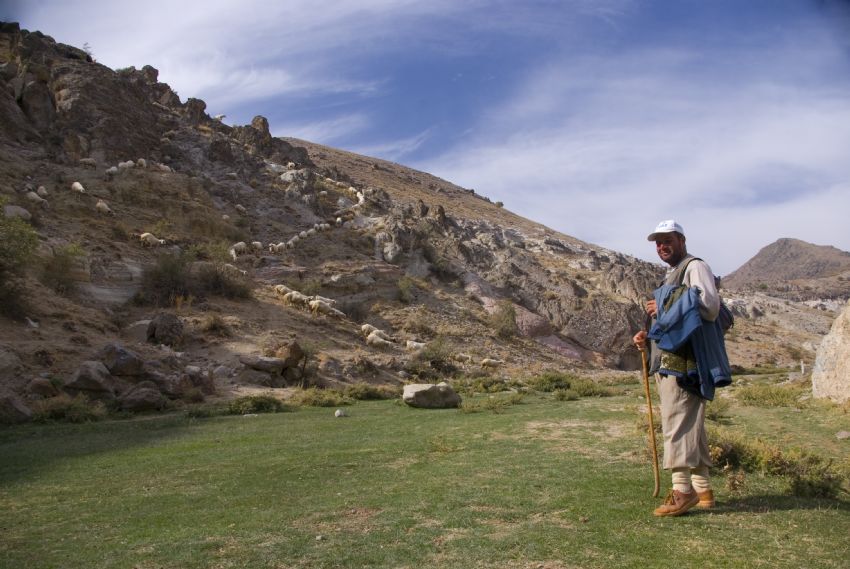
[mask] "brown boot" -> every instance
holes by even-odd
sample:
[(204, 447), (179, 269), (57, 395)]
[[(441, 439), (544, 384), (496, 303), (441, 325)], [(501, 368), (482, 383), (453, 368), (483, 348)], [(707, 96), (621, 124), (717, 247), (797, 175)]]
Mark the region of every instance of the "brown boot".
[(667, 496), (663, 504), (654, 510), (654, 516), (678, 516), (684, 514), (695, 505), (699, 503), (699, 497), (697, 492), (693, 491), (689, 493), (684, 493), (677, 490), (671, 490)]
[(696, 507), (700, 509), (707, 509), (715, 507), (716, 504), (713, 492), (711, 489), (701, 492), (697, 492), (699, 498), (699, 502), (697, 503)]

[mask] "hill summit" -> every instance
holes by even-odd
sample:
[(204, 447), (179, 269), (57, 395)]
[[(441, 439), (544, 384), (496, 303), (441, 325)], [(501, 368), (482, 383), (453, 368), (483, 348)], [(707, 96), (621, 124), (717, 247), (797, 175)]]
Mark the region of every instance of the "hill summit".
[(798, 300), (841, 298), (850, 295), (850, 253), (831, 246), (816, 245), (801, 240), (789, 238), (782, 238), (761, 249), (757, 254), (738, 269), (723, 279), (724, 285), (727, 289), (742, 290), (760, 290), (782, 298)]

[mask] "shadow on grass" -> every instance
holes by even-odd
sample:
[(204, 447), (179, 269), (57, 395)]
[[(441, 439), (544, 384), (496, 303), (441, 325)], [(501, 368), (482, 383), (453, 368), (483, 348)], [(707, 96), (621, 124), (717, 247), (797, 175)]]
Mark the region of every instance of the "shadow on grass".
[(156, 445), (160, 441), (181, 437), (198, 423), (180, 414), (142, 416), (126, 420), (112, 420), (81, 424), (55, 423), (43, 425), (31, 424), (0, 428), (0, 487), (22, 479), (33, 479), (43, 472), (57, 466), (66, 461), (118, 452), (133, 447)]
[(805, 510), (831, 510), (850, 511), (850, 502), (845, 499), (810, 498), (773, 494), (769, 494), (721, 500), (717, 501), (717, 506), (709, 510), (691, 510), (692, 514), (702, 512), (716, 514), (754, 513), (766, 513), (780, 511)]

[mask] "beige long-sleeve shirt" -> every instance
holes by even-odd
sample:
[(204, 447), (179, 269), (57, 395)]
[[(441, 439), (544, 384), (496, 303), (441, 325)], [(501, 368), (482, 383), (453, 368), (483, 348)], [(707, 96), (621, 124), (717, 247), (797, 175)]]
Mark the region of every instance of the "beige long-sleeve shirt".
[[(700, 295), (700, 314), (703, 319), (710, 321), (714, 321), (717, 317), (720, 305), (720, 298), (716, 287), (714, 275), (707, 263), (700, 259), (695, 259), (688, 264), (685, 271), (682, 283), (689, 287), (695, 287), (699, 289)], [(667, 272), (668, 275), (674, 271), (678, 267), (670, 267)]]

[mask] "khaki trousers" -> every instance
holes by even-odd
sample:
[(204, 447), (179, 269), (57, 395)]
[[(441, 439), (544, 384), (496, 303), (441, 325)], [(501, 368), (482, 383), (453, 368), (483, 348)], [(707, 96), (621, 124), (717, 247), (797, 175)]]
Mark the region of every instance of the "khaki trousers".
[(664, 445), (663, 468), (668, 469), (705, 466), (712, 466), (704, 423), (705, 413), (705, 400), (680, 388), (674, 376), (663, 376), (655, 374), (661, 403), (661, 414)]

